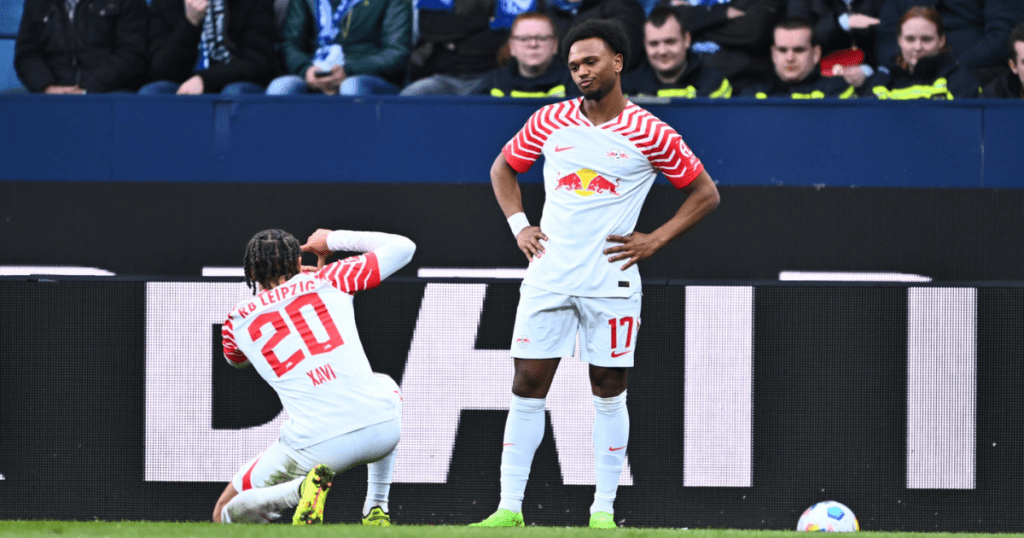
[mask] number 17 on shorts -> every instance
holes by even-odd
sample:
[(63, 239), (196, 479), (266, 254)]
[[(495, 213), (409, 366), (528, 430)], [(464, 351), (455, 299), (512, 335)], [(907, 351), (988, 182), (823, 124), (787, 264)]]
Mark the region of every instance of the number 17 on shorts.
[(583, 297), (562, 295), (523, 284), (510, 353), (514, 358), (539, 359), (570, 357), (574, 355), (577, 332), (579, 336), (581, 360), (593, 365), (607, 367), (632, 367), (640, 321), (641, 293), (636, 293), (628, 297)]

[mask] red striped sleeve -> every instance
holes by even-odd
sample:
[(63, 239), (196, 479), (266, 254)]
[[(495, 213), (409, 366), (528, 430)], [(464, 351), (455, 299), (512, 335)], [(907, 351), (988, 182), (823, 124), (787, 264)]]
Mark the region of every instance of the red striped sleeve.
[(317, 277), (329, 281), (331, 285), (343, 292), (353, 294), (359, 291), (375, 288), (381, 283), (381, 277), (377, 257), (372, 251), (362, 255), (350, 257), (327, 265), (317, 273)]
[(544, 144), (550, 135), (558, 129), (566, 126), (580, 124), (572, 117), (580, 99), (554, 103), (541, 108), (532, 115), (517, 135), (506, 144), (502, 151), (506, 160), (513, 169), (520, 173), (526, 172), (541, 155)]
[(683, 188), (690, 184), (704, 169), (702, 164), (685, 143), (680, 135), (669, 125), (640, 107), (631, 104), (622, 115), (619, 122), (610, 128), (631, 140), (642, 153), (646, 156), (653, 166), (660, 170), (676, 188)]
[(240, 365), (246, 363), (248, 359), (238, 348), (233, 335), (233, 323), (230, 314), (222, 326), (222, 332), (223, 352), (225, 357), (229, 362)]

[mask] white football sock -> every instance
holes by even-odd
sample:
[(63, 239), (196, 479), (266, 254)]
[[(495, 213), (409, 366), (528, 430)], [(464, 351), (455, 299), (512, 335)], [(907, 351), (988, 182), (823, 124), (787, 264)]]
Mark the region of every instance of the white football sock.
[(546, 419), (545, 412), (545, 399), (522, 398), (513, 394), (510, 403), (510, 407), (504, 432), (501, 468), (501, 499), (498, 507), (515, 512), (521, 512), (524, 494), (534, 455), (544, 435)]
[(264, 488), (254, 488), (241, 492), (232, 499), (222, 510), (221, 520), (225, 523), (268, 523), (279, 518), (281, 513), (298, 505), (300, 497), (298, 491), (299, 486), (305, 477)]
[(630, 422), (626, 404), (626, 391), (621, 394), (610, 398), (593, 397), (596, 412), (593, 429), (596, 487), (594, 501), (590, 510), (592, 514), (599, 511), (613, 513), (613, 505), (623, 467), (629, 435)]
[(397, 448), (382, 459), (367, 465), (368, 483), (367, 493), (362, 513), (365, 518), (373, 507), (378, 506), (385, 512), (389, 512), (388, 506), (389, 494), (393, 476), (393, 470), (397, 452)]

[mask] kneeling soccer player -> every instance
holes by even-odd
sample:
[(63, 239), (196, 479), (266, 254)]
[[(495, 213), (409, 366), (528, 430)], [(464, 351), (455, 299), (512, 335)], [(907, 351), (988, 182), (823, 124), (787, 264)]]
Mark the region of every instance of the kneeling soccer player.
[[(267, 523), (276, 519), (295, 506), (294, 525), (322, 523), (325, 500), (335, 474), (361, 464), (368, 464), (368, 490), (362, 513), (364, 525), (389, 526), (388, 499), (400, 429), (401, 399), (398, 386), (389, 376), (373, 373), (360, 341), (354, 320), (353, 299), (354, 293), (374, 287), (411, 260), (416, 245), (405, 237), (377, 232), (333, 231), (320, 229), (301, 247), (295, 237), (281, 230), (266, 230), (255, 235), (247, 245), (244, 261), (245, 280), (256, 296), (239, 303), (229, 314), (223, 326), (224, 356), (234, 367), (254, 366), (261, 377), (276, 391), (290, 418), (281, 426), (280, 439), (239, 470), (216, 503), (212, 521), (227, 523)], [(316, 269), (301, 266), (301, 252), (313, 252), (322, 259), (333, 251), (364, 252)]]

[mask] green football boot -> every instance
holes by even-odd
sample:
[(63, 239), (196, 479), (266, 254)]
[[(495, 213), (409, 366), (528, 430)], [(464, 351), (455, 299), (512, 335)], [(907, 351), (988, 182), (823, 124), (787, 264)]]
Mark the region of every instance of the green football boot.
[(379, 506), (375, 506), (370, 511), (368, 515), (362, 518), (362, 524), (365, 526), (374, 526), (387, 527), (391, 526), (391, 520), (389, 514), (385, 512)]
[(307, 525), (323, 523), (324, 508), (327, 494), (332, 484), (334, 473), (329, 467), (323, 464), (319, 464), (310, 471), (300, 485), (299, 491), (300, 495), (300, 501), (293, 517), (293, 525)]
[(592, 514), (589, 523), (589, 528), (598, 528), (605, 529), (618, 528), (611, 513), (598, 511)]
[(524, 527), (525, 525), (522, 514), (505, 509), (499, 509), (481, 522), (471, 524), (470, 527)]

